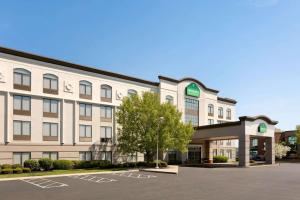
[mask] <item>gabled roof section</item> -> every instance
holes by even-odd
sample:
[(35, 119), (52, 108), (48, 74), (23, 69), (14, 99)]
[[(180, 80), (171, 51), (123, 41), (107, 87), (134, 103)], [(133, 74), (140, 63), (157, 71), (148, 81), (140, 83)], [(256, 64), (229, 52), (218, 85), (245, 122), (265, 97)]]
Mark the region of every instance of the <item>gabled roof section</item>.
[(217, 97), (218, 101), (227, 102), (228, 103), (235, 104), (238, 102), (235, 100), (230, 98), (218, 97), (218, 99)]
[(215, 93), (217, 93), (220, 91), (206, 87), (203, 83), (196, 79), (190, 77), (186, 77), (179, 80), (168, 77), (163, 76), (159, 75), (158, 78), (164, 80), (176, 83), (179, 83), (185, 81), (190, 81), (194, 82), (198, 84), (203, 88), (208, 91)]
[(35, 54), (29, 53), (0, 46), (0, 53), (2, 53), (20, 57), (38, 61), (53, 64), (62, 66), (66, 67), (85, 71), (94, 73), (113, 77), (125, 80), (141, 83), (153, 86), (159, 86), (159, 83), (146, 80), (130, 76), (124, 75), (117, 73), (99, 69), (82, 65), (76, 64), (69, 62), (51, 58), (42, 56)]
[(260, 119), (265, 121), (270, 124), (274, 125), (278, 124), (278, 121), (271, 120), (270, 118), (264, 115), (261, 115), (252, 117), (247, 116), (243, 116), (239, 117), (240, 121), (254, 121)]

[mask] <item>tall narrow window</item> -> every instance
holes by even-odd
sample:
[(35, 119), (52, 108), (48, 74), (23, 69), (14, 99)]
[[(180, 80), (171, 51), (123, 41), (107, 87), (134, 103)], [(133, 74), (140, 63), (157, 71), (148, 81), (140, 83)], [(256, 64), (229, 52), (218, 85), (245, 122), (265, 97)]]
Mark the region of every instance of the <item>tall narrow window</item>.
[(46, 117), (52, 117), (57, 118), (58, 116), (58, 100), (50, 99), (43, 99), (43, 116)]
[(48, 158), (52, 160), (58, 160), (58, 152), (43, 152), (42, 157), (44, 158)]
[(85, 161), (91, 161), (92, 159), (92, 152), (88, 151), (84, 152), (79, 152), (79, 159)]
[(31, 153), (29, 152), (14, 152), (13, 155), (13, 164), (18, 164), (23, 165), (24, 161), (31, 159)]
[(208, 107), (208, 116), (214, 116), (214, 108), (213, 104), (209, 104)]
[(111, 122), (112, 120), (112, 107), (110, 106), (101, 106), (100, 109), (100, 115), (101, 121), (106, 122)]
[(218, 109), (218, 118), (223, 118), (223, 109), (224, 108), (220, 107)]
[(100, 152), (100, 160), (107, 160), (111, 162), (112, 160), (112, 152), (110, 151), (104, 151)]
[(27, 96), (24, 96), (14, 95), (13, 100), (13, 113), (17, 115), (25, 115), (30, 116), (31, 114), (31, 98)]
[(80, 107), (79, 118), (81, 120), (86, 120), (91, 121), (92, 119), (92, 104), (88, 104), (80, 103), (79, 106)]
[(112, 87), (108, 85), (101, 85), (101, 101), (108, 102), (112, 102)]
[(18, 68), (16, 69), (14, 69), (14, 89), (25, 90), (30, 91), (31, 89), (31, 75), (30, 71), (24, 69)]
[(43, 140), (46, 141), (58, 141), (58, 123), (54, 123), (44, 122), (43, 125)]
[(79, 90), (80, 98), (87, 99), (92, 99), (92, 83), (91, 83), (87, 81), (80, 81), (80, 82)]
[(112, 127), (105, 126), (101, 126), (101, 142), (111, 142), (112, 136)]
[(14, 120), (13, 123), (13, 139), (16, 140), (31, 140), (31, 123), (28, 121), (24, 121)]
[(231, 109), (227, 109), (226, 112), (226, 118), (227, 120), (231, 120)]
[(90, 125), (80, 125), (79, 128), (79, 141), (82, 142), (91, 142), (92, 140), (92, 126)]
[(127, 92), (129, 97), (133, 95), (137, 95), (137, 91), (133, 89), (129, 89), (128, 92)]
[(198, 126), (199, 124), (199, 101), (195, 99), (187, 98), (185, 100), (185, 121), (186, 123), (191, 122), (192, 125), (194, 126)]
[(172, 104), (174, 104), (174, 98), (172, 96), (168, 95), (166, 97), (166, 102)]
[(44, 74), (43, 77), (43, 91), (44, 93), (53, 94), (58, 94), (58, 77), (52, 74)]

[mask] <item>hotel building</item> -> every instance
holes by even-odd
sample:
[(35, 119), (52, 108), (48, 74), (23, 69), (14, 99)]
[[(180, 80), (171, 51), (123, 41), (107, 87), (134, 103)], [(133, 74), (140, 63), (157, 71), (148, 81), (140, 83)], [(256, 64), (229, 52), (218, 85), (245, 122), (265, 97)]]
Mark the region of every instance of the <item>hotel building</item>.
[[(96, 159), (110, 160), (114, 162), (123, 162), (129, 159), (143, 161), (143, 155), (130, 158), (118, 154), (116, 150), (117, 142), (117, 126), (115, 116), (116, 109), (121, 103), (123, 97), (133, 94), (141, 94), (147, 91), (152, 91), (160, 94), (160, 101), (173, 103), (182, 114), (182, 121), (187, 122), (191, 121), (195, 127), (214, 124), (221, 127), (224, 122), (231, 122), (235, 120), (235, 100), (218, 96), (219, 91), (207, 87), (197, 79), (191, 78), (184, 78), (179, 80), (162, 76), (158, 76), (158, 82), (150, 81), (63, 61), (6, 48), (0, 47), (0, 164), (9, 163), (21, 163), (27, 159), (38, 159), (44, 157), (55, 159), (87, 160)], [(199, 162), (211, 151), (214, 155), (225, 155), (234, 160), (236, 152), (236, 138), (228, 139), (221, 138), (198, 143), (194, 139), (188, 147), (189, 152), (182, 154), (172, 150), (166, 155), (166, 159), (172, 159), (184, 161)], [(205, 146), (205, 142), (210, 144)]]

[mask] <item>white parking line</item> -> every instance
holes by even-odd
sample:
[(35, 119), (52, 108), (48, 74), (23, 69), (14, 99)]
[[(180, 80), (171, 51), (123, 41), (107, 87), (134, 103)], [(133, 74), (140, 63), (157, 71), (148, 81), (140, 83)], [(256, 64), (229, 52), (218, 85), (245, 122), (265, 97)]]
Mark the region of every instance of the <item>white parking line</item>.
[(76, 175), (74, 176), (70, 176), (71, 178), (84, 180), (87, 181), (98, 183), (105, 183), (117, 181), (118, 180), (106, 178), (96, 176), (86, 175)]
[(27, 183), (31, 184), (44, 189), (47, 188), (61, 187), (68, 186), (67, 184), (62, 183), (50, 180), (48, 179), (37, 178), (33, 179), (25, 179), (21, 180)]
[(134, 173), (128, 173), (124, 172), (126, 173), (115, 173), (113, 174), (119, 176), (123, 177), (134, 178), (140, 179), (144, 178), (142, 179), (149, 178), (155, 178), (157, 177), (153, 175), (149, 175)]

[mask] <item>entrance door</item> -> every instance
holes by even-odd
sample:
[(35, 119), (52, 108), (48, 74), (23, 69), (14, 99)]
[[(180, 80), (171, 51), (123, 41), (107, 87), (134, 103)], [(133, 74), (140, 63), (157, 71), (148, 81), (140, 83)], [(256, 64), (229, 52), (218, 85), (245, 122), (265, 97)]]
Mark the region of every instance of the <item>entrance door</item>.
[(188, 149), (188, 163), (193, 164), (200, 164), (201, 162), (201, 147), (199, 146), (189, 146)]

